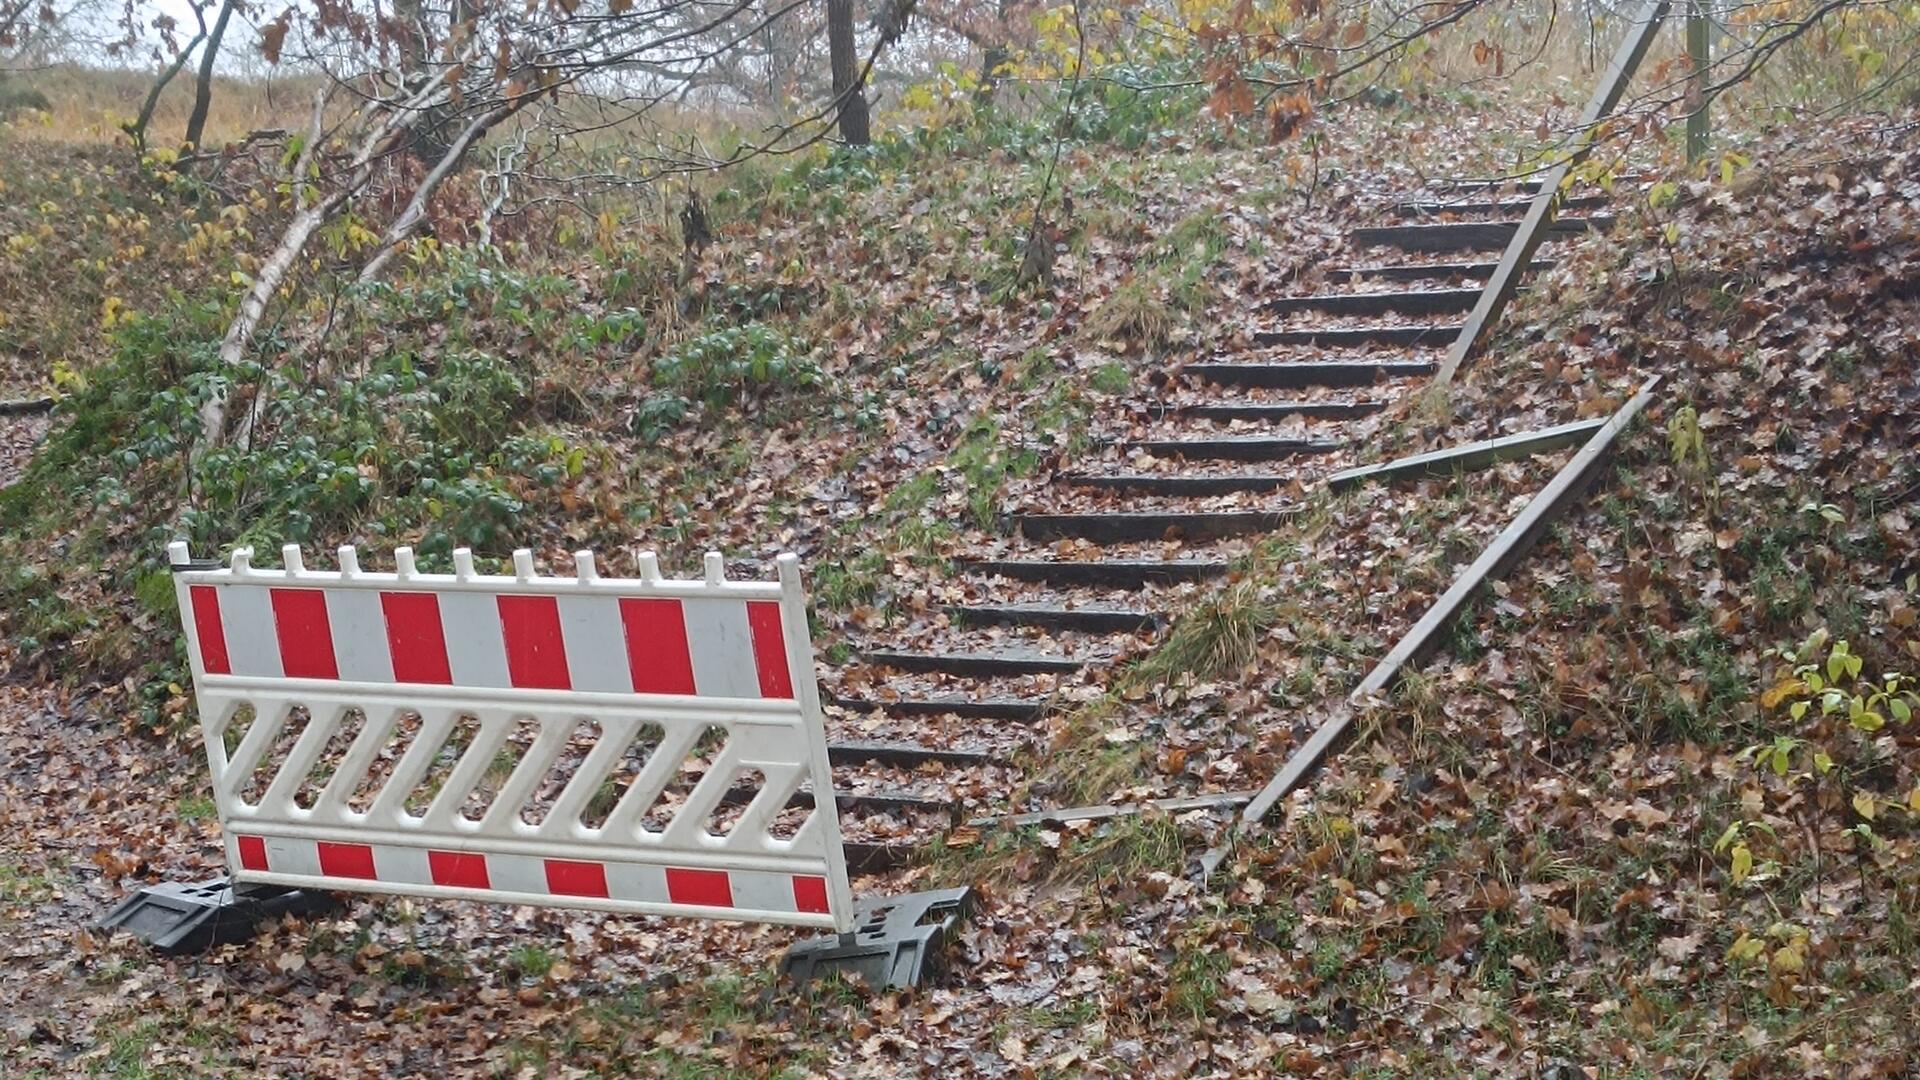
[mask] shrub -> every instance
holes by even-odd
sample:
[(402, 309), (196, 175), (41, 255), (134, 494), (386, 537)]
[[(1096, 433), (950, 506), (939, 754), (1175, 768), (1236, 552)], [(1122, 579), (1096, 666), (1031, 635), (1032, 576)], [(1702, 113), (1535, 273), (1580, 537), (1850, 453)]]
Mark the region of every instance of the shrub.
[(732, 403), (744, 407), (818, 387), (824, 380), (819, 367), (784, 332), (758, 322), (715, 330), (687, 340), (671, 353), (654, 362), (653, 377), (658, 386), (717, 408)]

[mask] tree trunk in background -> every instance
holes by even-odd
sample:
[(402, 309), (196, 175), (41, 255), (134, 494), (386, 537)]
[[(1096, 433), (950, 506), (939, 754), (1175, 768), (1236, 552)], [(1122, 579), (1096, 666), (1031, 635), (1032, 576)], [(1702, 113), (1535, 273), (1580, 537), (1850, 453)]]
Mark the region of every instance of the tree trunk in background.
[(206, 31), (203, 25), (199, 33), (184, 47), (176, 58), (158, 77), (151, 87), (135, 120), (122, 127), (134, 139), (136, 156), (143, 155), (146, 148), (146, 134), (163, 91), (185, 66), (194, 50), (205, 39)]
[(200, 148), (205, 125), (210, 108), (215, 63), (237, 0), (224, 0), (219, 14), (207, 37), (200, 63), (194, 106), (188, 121), (184, 140), (185, 144), (196, 150)]
[(870, 128), (868, 108), (860, 76), (860, 66), (854, 34), (852, 0), (827, 0), (828, 28), (833, 91), (838, 104), (838, 125), (842, 138), (851, 145), (864, 146), (870, 144)]
[(999, 69), (1012, 59), (1011, 47), (1006, 42), (1010, 0), (998, 0), (993, 32), (995, 36), (992, 43), (984, 47), (980, 72), (975, 93), (975, 105), (983, 107), (991, 105), (997, 85)]

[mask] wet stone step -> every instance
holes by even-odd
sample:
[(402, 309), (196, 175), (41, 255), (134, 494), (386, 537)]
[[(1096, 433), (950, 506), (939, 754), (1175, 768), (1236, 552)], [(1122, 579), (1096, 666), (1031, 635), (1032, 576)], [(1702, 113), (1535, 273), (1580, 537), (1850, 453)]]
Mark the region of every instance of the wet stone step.
[(882, 700), (833, 696), (830, 703), (848, 711), (862, 713), (882, 712), (898, 717), (953, 716), (969, 719), (994, 720), (1028, 723), (1041, 719), (1048, 708), (1043, 701), (1007, 698), (974, 699), (950, 695), (935, 695), (925, 697)]
[(931, 763), (960, 766), (973, 766), (993, 764), (998, 760), (994, 755), (980, 751), (927, 746), (914, 743), (849, 740), (828, 743), (829, 760), (835, 764), (852, 764), (869, 762), (910, 768)]
[(1156, 457), (1192, 460), (1256, 461), (1273, 461), (1304, 455), (1326, 454), (1341, 449), (1344, 444), (1330, 440), (1298, 439), (1245, 436), (1207, 438), (1134, 440), (1122, 444), (1127, 450), (1145, 452)]
[(1268, 511), (1228, 511), (1192, 513), (1164, 512), (1056, 514), (1012, 514), (1011, 522), (1016, 531), (1029, 540), (1084, 539), (1099, 543), (1108, 543), (1147, 540), (1171, 540), (1196, 542), (1275, 531), (1293, 514), (1290, 510)]
[(1377, 400), (1356, 401), (1287, 401), (1260, 403), (1210, 403), (1175, 406), (1170, 410), (1177, 415), (1189, 419), (1226, 422), (1233, 421), (1277, 422), (1297, 417), (1313, 419), (1348, 419), (1369, 415), (1385, 408), (1386, 402)]
[[(1433, 262), (1333, 268), (1326, 272), (1327, 281), (1335, 283), (1349, 283), (1362, 280), (1407, 281), (1446, 279), (1485, 279), (1491, 277), (1498, 264), (1493, 261), (1468, 261), (1464, 262)], [(1529, 263), (1529, 269), (1536, 272), (1549, 269), (1554, 265), (1552, 260), (1535, 260)]]
[[(1394, 214), (1401, 217), (1422, 217), (1449, 214), (1524, 214), (1531, 205), (1531, 199), (1486, 200), (1486, 199), (1453, 201), (1441, 200), (1430, 201), (1418, 200), (1395, 203), (1392, 209)], [(1584, 195), (1564, 199), (1560, 205), (1561, 211), (1581, 211), (1597, 209), (1607, 205), (1610, 199), (1604, 195)]]
[(1474, 288), (1441, 289), (1319, 294), (1276, 298), (1262, 305), (1263, 310), (1276, 314), (1318, 312), (1333, 315), (1376, 315), (1392, 312), (1413, 315), (1453, 314), (1471, 310), (1482, 290)]
[(1076, 672), (1085, 665), (1078, 659), (1030, 653), (958, 652), (944, 653), (897, 650), (866, 651), (862, 655), (867, 662), (903, 671), (948, 674), (975, 677), (1036, 674), (1066, 674)]
[(1288, 329), (1259, 329), (1252, 334), (1255, 342), (1263, 346), (1300, 345), (1327, 347), (1347, 347), (1371, 344), (1397, 345), (1444, 344), (1458, 336), (1461, 326), (1457, 324), (1412, 324), (1408, 325), (1377, 325), (1350, 327), (1323, 327)]
[(1436, 362), (1423, 360), (1349, 360), (1345, 361), (1297, 361), (1266, 363), (1249, 362), (1187, 364), (1181, 370), (1188, 375), (1223, 386), (1234, 386), (1296, 389), (1317, 386), (1346, 387), (1371, 385), (1380, 379), (1429, 375), (1437, 368)]
[(1204, 497), (1244, 493), (1263, 493), (1281, 490), (1295, 481), (1296, 477), (1276, 474), (1200, 475), (1134, 473), (1130, 474), (1076, 474), (1065, 477), (1066, 482), (1074, 486), (1128, 493), (1179, 497)]
[(1101, 587), (1119, 589), (1141, 589), (1149, 585), (1204, 581), (1226, 575), (1230, 565), (1224, 560), (1059, 560), (1045, 559), (1025, 560), (1010, 559), (980, 561), (960, 564), (968, 574), (1077, 587)]
[(947, 605), (943, 609), (951, 619), (970, 625), (1001, 625), (1032, 626), (1097, 633), (1132, 633), (1156, 628), (1162, 620), (1158, 614), (1144, 610), (1100, 605), (1068, 607), (1063, 605), (1010, 604), (1006, 605)]
[[(1509, 243), (1519, 223), (1514, 221), (1406, 225), (1356, 228), (1349, 235), (1349, 242), (1356, 247), (1383, 246), (1412, 251), (1500, 250)], [(1594, 215), (1586, 217), (1562, 218), (1552, 222), (1550, 233), (1557, 235), (1568, 235), (1611, 228), (1613, 221), (1612, 216)]]

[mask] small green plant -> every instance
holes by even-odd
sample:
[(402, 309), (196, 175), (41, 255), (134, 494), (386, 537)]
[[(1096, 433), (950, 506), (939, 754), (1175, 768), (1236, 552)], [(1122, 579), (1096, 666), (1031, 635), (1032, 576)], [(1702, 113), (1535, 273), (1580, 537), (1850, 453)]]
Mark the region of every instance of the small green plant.
[(507, 965), (509, 969), (521, 977), (536, 980), (545, 978), (553, 969), (557, 959), (552, 952), (540, 946), (529, 944), (516, 947), (508, 956)]
[[(1854, 818), (1847, 829), (1869, 848), (1879, 845), (1872, 824), (1886, 811), (1920, 817), (1920, 785), (1902, 798), (1889, 797), (1874, 778), (1884, 764), (1878, 737), (1889, 724), (1906, 727), (1920, 704), (1920, 685), (1913, 677), (1897, 672), (1867, 677), (1864, 661), (1845, 639), (1835, 640), (1822, 628), (1796, 647), (1773, 650), (1788, 668), (1760, 698), (1761, 709), (1778, 715), (1782, 710), (1793, 727), (1745, 749), (1738, 756), (1791, 792), (1802, 786), (1812, 789), (1812, 797), (1792, 800), (1807, 815), (1829, 805), (1851, 809)], [(1754, 838), (1774, 833), (1764, 822), (1742, 819), (1733, 821), (1718, 838), (1713, 849), (1729, 858), (1729, 874), (1735, 884), (1742, 884), (1758, 870)]]
[(778, 397), (818, 387), (824, 381), (820, 368), (793, 339), (778, 329), (757, 321), (724, 328), (693, 337), (653, 364), (655, 384), (717, 408), (733, 403), (744, 407)]
[(657, 441), (679, 426), (685, 418), (688, 410), (688, 401), (679, 395), (671, 393), (652, 393), (641, 398), (629, 420), (629, 431), (647, 441)]
[(1132, 377), (1130, 371), (1122, 364), (1109, 362), (1097, 368), (1089, 378), (1089, 386), (1098, 393), (1115, 396), (1125, 393), (1132, 386)]
[(1697, 410), (1691, 405), (1685, 405), (1678, 410), (1669, 422), (1668, 429), (1671, 458), (1676, 469), (1684, 477), (1699, 487), (1710, 505), (1715, 501), (1717, 490), (1713, 480), (1713, 472)]

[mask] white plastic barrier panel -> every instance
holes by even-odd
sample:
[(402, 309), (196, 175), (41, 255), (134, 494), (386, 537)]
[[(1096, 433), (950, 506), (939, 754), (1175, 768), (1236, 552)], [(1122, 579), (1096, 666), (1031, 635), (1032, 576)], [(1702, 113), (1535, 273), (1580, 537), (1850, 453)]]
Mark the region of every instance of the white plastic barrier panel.
[(598, 577), (591, 552), (576, 553), (573, 578), (537, 577), (530, 552), (515, 552), (513, 577), (475, 575), (468, 551), (454, 552), (454, 575), (417, 574), (409, 548), (395, 551), (396, 573), (362, 573), (353, 547), (340, 548), (338, 572), (305, 570), (297, 545), (284, 548), (282, 570), (253, 569), (250, 548), (234, 550), (229, 567), (192, 564), (186, 543), (169, 546), (227, 858), (235, 881), (851, 929), (853, 915), (796, 556), (780, 556), (777, 582), (726, 581), (720, 555), (708, 554), (704, 580), (663, 580), (652, 555), (644, 555), (638, 580)]

